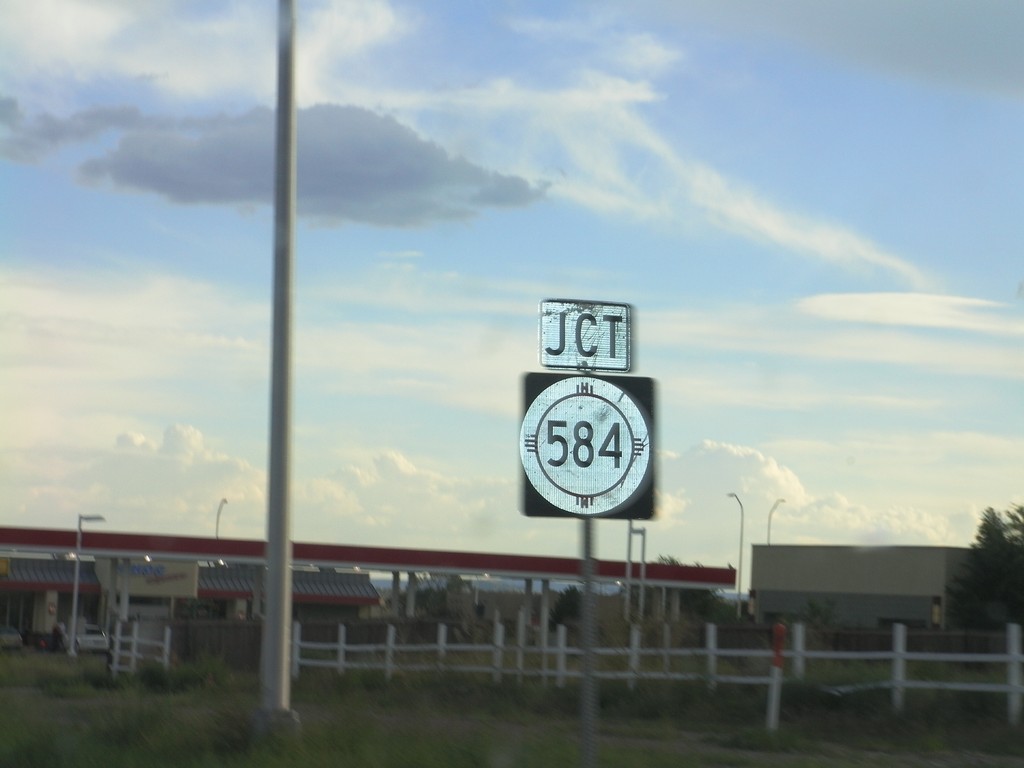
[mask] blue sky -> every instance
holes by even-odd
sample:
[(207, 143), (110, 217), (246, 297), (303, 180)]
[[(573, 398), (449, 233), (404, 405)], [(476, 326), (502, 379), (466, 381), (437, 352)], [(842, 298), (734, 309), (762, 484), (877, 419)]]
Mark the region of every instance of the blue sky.
[[(304, 541), (571, 555), (579, 550), (577, 521), (522, 518), (518, 507), (521, 374), (538, 369), (537, 306), (554, 296), (632, 303), (636, 373), (657, 380), (657, 518), (648, 525), (648, 552), (715, 566), (738, 562), (739, 514), (731, 492), (745, 503), (745, 544), (765, 542), (768, 511), (778, 497), (771, 540), (781, 543), (968, 545), (981, 510), (1024, 502), (1024, 151), (1024, 55), (1019, 45), (1024, 9), (1009, 2), (757, 2), (499, 3), (298, 2), (299, 214), (296, 242), (293, 535)], [(210, 535), (223, 497), (222, 535), (260, 539), (265, 533), (269, 382), (276, 3), (49, 0), (8, 9), (0, 38), (0, 312), (2, 524), (69, 528), (80, 514), (103, 514), (111, 530)], [(599, 557), (625, 557), (626, 524), (609, 521), (596, 526)]]

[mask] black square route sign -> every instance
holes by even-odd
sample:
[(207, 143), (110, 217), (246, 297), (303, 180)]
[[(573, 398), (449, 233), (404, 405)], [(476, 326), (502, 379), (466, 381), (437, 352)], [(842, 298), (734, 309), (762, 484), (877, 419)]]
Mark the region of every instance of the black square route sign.
[(520, 436), (520, 453), (522, 464), (522, 513), (529, 516), (629, 519), (651, 519), (654, 511), (654, 379), (640, 377), (531, 373), (524, 376), (524, 416)]

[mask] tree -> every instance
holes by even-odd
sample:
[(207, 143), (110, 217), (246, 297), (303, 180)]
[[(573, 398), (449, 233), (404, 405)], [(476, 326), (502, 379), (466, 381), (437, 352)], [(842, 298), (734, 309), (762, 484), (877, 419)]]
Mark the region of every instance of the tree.
[(798, 617), (801, 621), (815, 629), (822, 629), (835, 626), (837, 623), (835, 615), (836, 613), (836, 604), (834, 600), (830, 599), (826, 599), (820, 602), (813, 599), (809, 599), (805, 607), (800, 613)]
[(578, 587), (570, 587), (559, 594), (553, 607), (550, 611), (549, 622), (549, 628), (554, 629), (557, 625), (565, 623), (570, 620), (576, 620), (581, 616), (582, 592)]
[(963, 567), (950, 588), (950, 617), (953, 623), (964, 628), (979, 629), (1000, 629), (1007, 623), (1024, 623), (1024, 505), (1019, 505), (1002, 513), (990, 508), (983, 513), (975, 538)]
[[(718, 623), (729, 620), (733, 615), (733, 610), (721, 596), (720, 591), (707, 589), (679, 589), (680, 611), (691, 618)], [(672, 565), (683, 565), (678, 559), (669, 555), (658, 555), (657, 563)]]
[(462, 606), (465, 602), (464, 595), (468, 594), (469, 584), (457, 574), (445, 577), (436, 577), (430, 574), (425, 574), (416, 591), (416, 605), (418, 614), (426, 617), (442, 619), (449, 618), (460, 618)]

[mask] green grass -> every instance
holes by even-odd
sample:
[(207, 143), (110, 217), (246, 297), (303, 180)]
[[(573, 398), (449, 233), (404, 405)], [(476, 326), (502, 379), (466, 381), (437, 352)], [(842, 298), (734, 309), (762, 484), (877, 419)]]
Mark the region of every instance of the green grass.
[[(0, 766), (112, 768), (139, 766), (282, 768), (349, 765), (364, 768), (481, 768), (566, 766), (579, 764), (578, 688), (508, 680), (496, 685), (486, 676), (424, 674), (398, 675), (388, 682), (380, 673), (305, 670), (292, 689), (292, 705), (303, 721), (298, 733), (256, 737), (252, 719), (259, 703), (256, 677), (234, 673), (216, 659), (166, 670), (151, 665), (111, 682), (100, 657), (77, 659), (30, 653), (0, 660)], [(832, 768), (877, 763), (881, 751), (886, 765), (910, 765), (911, 755), (976, 753), (1024, 758), (1022, 730), (1005, 725), (1005, 696), (908, 691), (906, 715), (892, 716), (888, 691), (865, 691), (837, 698), (811, 683), (788, 683), (784, 689), (781, 730), (771, 734), (764, 730), (765, 688), (721, 685), (713, 692), (701, 683), (640, 682), (632, 691), (625, 683), (600, 682), (600, 766), (631, 768), (734, 766), (826, 766)]]

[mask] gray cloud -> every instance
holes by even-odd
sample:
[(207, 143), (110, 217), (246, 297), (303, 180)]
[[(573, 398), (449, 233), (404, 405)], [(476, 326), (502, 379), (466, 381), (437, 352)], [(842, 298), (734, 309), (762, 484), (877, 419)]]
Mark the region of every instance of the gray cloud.
[(1020, 33), (1024, 25), (1024, 5), (1016, 0), (863, 0), (856, 2), (822, 2), (818, 0), (777, 0), (769, 4), (755, 0), (735, 0), (726, 4), (717, 0), (637, 0), (634, 11), (648, 10), (683, 25), (702, 23), (747, 37), (783, 39), (857, 66), (929, 82), (1017, 99), (1024, 98), (1024, 51)]
[[(327, 226), (349, 221), (384, 226), (417, 226), (436, 220), (470, 218), (482, 207), (524, 207), (542, 196), (545, 190), (521, 178), (497, 173), (450, 154), (395, 120), (357, 107), (318, 105), (298, 112), (298, 213)], [(177, 203), (252, 205), (268, 204), (272, 198), (274, 134), (274, 112), (259, 107), (244, 114), (165, 123), (151, 120), (127, 126), (130, 115), (111, 111), (109, 127), (126, 129), (115, 149), (80, 166), (81, 178), (88, 183), (109, 183), (118, 188), (157, 193)], [(70, 118), (63, 126), (68, 137), (97, 130), (104, 116), (84, 113)]]
[(158, 123), (154, 119), (144, 117), (137, 109), (130, 107), (103, 107), (86, 110), (64, 119), (44, 114), (28, 121), (16, 99), (9, 97), (0, 98), (0, 125), (5, 129), (0, 141), (0, 156), (19, 162), (34, 162), (46, 155), (65, 146), (91, 140), (104, 133), (117, 130), (138, 129)]

